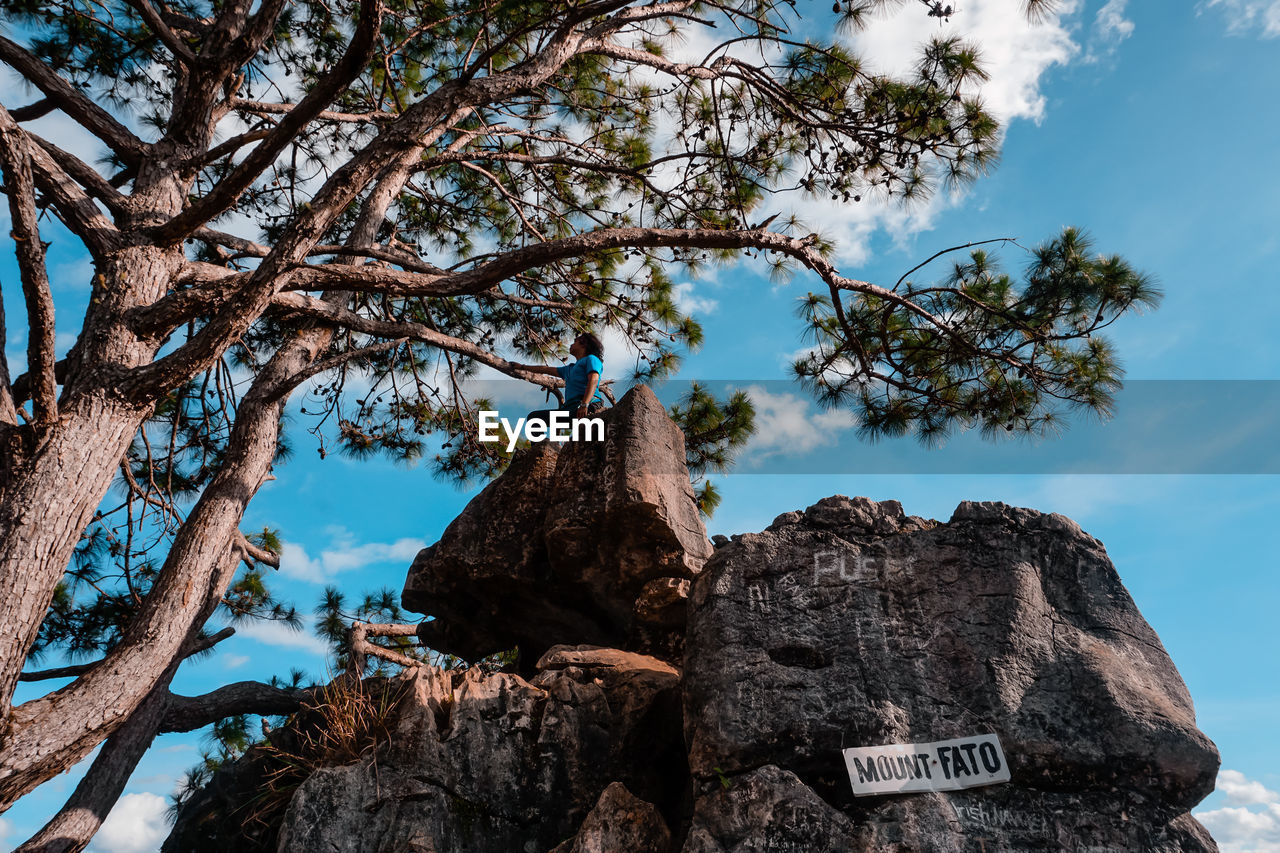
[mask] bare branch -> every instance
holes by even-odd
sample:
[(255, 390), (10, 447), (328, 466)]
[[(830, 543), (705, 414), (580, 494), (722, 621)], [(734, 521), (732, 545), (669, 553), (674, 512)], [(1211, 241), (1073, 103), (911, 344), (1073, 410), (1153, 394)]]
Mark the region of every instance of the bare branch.
[(3, 298), (0, 294), (0, 431), (7, 427), (12, 427), (18, 425), (18, 410), (15, 394), (8, 367), (8, 359), (4, 355), (7, 336)]
[(604, 39), (596, 39), (584, 45), (587, 52), (657, 69), (674, 76), (707, 80), (717, 79), (723, 75), (721, 70), (696, 64), (676, 61), (636, 48), (625, 47)]
[(189, 641), (181, 653), (184, 659), (208, 650), (234, 635), (235, 629), (229, 626), (221, 629), (217, 632), (204, 638), (195, 638)]
[(57, 107), (54, 101), (48, 98), (42, 98), (29, 105), (13, 109), (11, 114), (16, 122), (32, 121), (50, 113)]
[(20, 673), (18, 680), (22, 682), (35, 682), (47, 680), (78, 677), (89, 671), (100, 663), (100, 661), (88, 662), (43, 670)]
[(34, 422), (45, 427), (57, 421), (58, 413), (55, 368), (55, 329), (54, 306), (46, 268), (45, 253), (40, 237), (28, 140), (6, 109), (0, 106), (0, 163), (5, 173), (15, 247), (28, 315), (28, 361), (33, 378), (32, 391)]
[(330, 370), (334, 370), (353, 360), (370, 356), (374, 354), (388, 350), (405, 343), (410, 338), (400, 337), (367, 346), (350, 349), (325, 359), (313, 363), (290, 377), (289, 388), (296, 388), (303, 382), (312, 377)]
[[(388, 112), (348, 113), (325, 110), (314, 115), (312, 120), (354, 123), (385, 123), (398, 119), (400, 114)], [(259, 115), (287, 115), (298, 108), (298, 104), (260, 102), (236, 98), (230, 105), (231, 110)]]
[(82, 187), (68, 174), (45, 146), (64, 158), (79, 175), (80, 179), (113, 203), (119, 202), (120, 196), (91, 167), (57, 148), (33, 137), (14, 122), (12, 116), (0, 105), (0, 123), (8, 136), (22, 146), (36, 184), (53, 202), (54, 208), (68, 228), (80, 238), (96, 257), (117, 247), (122, 237), (115, 225), (105, 217)]
[(272, 131), (268, 127), (243, 133), (230, 138), (212, 148), (201, 158), (201, 162), (205, 164), (212, 163), (223, 157), (233, 153), (245, 146), (269, 137)]
[(243, 561), (252, 566), (254, 562), (265, 564), (277, 569), (280, 567), (280, 556), (256, 545), (249, 540), (243, 534), (239, 534), (235, 545), (241, 552)]
[[(372, 54), (382, 10), (381, 0), (364, 0), (356, 29), (342, 58), (236, 167), (208, 193), (155, 231), (155, 238), (160, 241), (178, 240), (231, 206), (253, 182), (297, 136), (298, 132), (316, 117), (332, 99), (356, 78)], [(267, 3), (259, 14), (265, 14)]]
[[(20, 673), (19, 681), (28, 682), (36, 682), (46, 680), (77, 677), (88, 672), (101, 663), (101, 660), (37, 671)], [(233, 627), (226, 627), (212, 635), (194, 640), (182, 653), (183, 659), (206, 651), (235, 634)]]
[(130, 6), (138, 10), (147, 25), (178, 60), (188, 66), (192, 65), (197, 59), (190, 49), (183, 43), (163, 20), (148, 0), (128, 0)]
[(73, 87), (45, 63), (18, 44), (0, 35), (0, 60), (12, 67), (58, 105), (60, 109), (101, 140), (126, 163), (135, 164), (145, 157), (149, 147), (99, 105)]
[(91, 253), (99, 257), (119, 247), (122, 241), (122, 235), (115, 225), (104, 215), (83, 188), (72, 179), (42, 147), (33, 144), (28, 147), (37, 184), (42, 191), (52, 199), (55, 209), (63, 223), (82, 240)]
[(392, 339), (409, 339), (432, 345), (446, 351), (461, 354), (509, 375), (548, 387), (559, 385), (556, 380), (519, 369), (515, 364), (468, 341), (441, 333), (421, 323), (402, 321), (381, 321), (364, 317), (346, 308), (307, 295), (295, 293), (281, 293), (273, 301), (273, 306), (320, 319), (365, 334)]
[(125, 210), (126, 199), (113, 185), (94, 168), (77, 157), (39, 136), (28, 131), (28, 136), (43, 149), (59, 168), (82, 186), (90, 194), (104, 203), (108, 209), (117, 215)]
[[(309, 208), (296, 217), (236, 295), (234, 308), (225, 304), (197, 334), (173, 352), (147, 366), (134, 369), (121, 390), (128, 396), (144, 399), (161, 387), (171, 387), (199, 371), (258, 318), (279, 288), (285, 273), (309, 253), (346, 205), (392, 162), (397, 162), (406, 149), (423, 150), (441, 137), (453, 124), (475, 109), (471, 104), (486, 103), (541, 85), (577, 53), (584, 36), (565, 24), (539, 54), (498, 74), (446, 83), (407, 109), (401, 117), (346, 163), (333, 172), (312, 199)], [(618, 4), (602, 3), (601, 10), (607, 12)], [(191, 222), (191, 230), (201, 223)]]
[(87, 772), (63, 807), (39, 832), (17, 849), (13, 853), (65, 853), (82, 850), (96, 833), (120, 797), (130, 776), (158, 733), (162, 717), (169, 703), (168, 687), (172, 674), (171, 668), (127, 721), (108, 738)]
[(269, 716), (293, 713), (310, 694), (307, 690), (283, 689), (259, 682), (243, 681), (224, 686), (202, 696), (192, 697), (170, 694), (168, 706), (158, 729), (163, 733), (192, 731), (236, 714), (251, 714)]
[(233, 249), (237, 252), (249, 257), (265, 257), (270, 251), (269, 247), (241, 237), (205, 227), (192, 232), (191, 237), (218, 246), (225, 246)]
[(348, 673), (357, 677), (363, 673), (367, 656), (372, 655), (404, 667), (414, 667), (423, 666), (422, 662), (402, 654), (369, 642), (367, 638), (371, 636), (394, 636), (398, 637), (417, 636), (417, 624), (383, 624), (354, 622), (348, 631), (349, 656)]
[[(31, 378), (29, 372), (20, 375), (12, 381), (12, 392), (15, 405), (20, 407), (26, 400), (30, 399), (31, 390), (30, 386)], [(55, 378), (59, 384), (65, 384), (65, 379), (67, 367), (67, 359), (63, 358), (55, 364)]]

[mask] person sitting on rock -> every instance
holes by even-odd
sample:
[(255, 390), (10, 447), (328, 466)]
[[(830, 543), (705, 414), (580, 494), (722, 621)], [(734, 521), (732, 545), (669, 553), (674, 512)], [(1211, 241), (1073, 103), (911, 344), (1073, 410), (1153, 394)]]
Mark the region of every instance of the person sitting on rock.
[(564, 404), (557, 409), (547, 409), (532, 411), (526, 417), (526, 422), (538, 420), (550, 425), (550, 415), (557, 411), (567, 411), (575, 418), (583, 418), (602, 409), (605, 404), (599, 387), (603, 366), (603, 345), (599, 338), (591, 333), (582, 333), (575, 338), (568, 351), (576, 359), (573, 363), (557, 367), (513, 363), (516, 368), (540, 374), (557, 376), (564, 380)]

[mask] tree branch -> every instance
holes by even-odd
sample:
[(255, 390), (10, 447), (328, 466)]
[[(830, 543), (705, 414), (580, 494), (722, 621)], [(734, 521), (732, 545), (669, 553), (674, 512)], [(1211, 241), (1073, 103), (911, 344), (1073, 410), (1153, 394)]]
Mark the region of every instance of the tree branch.
[(64, 112), (107, 145), (115, 154), (128, 164), (135, 165), (146, 156), (149, 146), (135, 136), (104, 109), (72, 86), (45, 63), (18, 44), (0, 35), (0, 60), (11, 66), (56, 104)]
[(237, 166), (208, 193), (169, 221), (155, 229), (154, 238), (162, 242), (182, 239), (198, 227), (235, 204), (236, 200), (317, 115), (358, 76), (372, 54), (382, 11), (382, 0), (363, 0), (357, 27), (342, 58)]
[[(124, 724), (108, 738), (88, 771), (62, 809), (34, 836), (15, 851), (23, 853), (80, 853), (96, 833), (120, 797), (129, 778), (158, 733), (164, 730), (162, 724), (172, 710), (175, 697), (168, 691), (177, 666), (176, 662), (166, 669), (148, 695)], [(217, 634), (191, 645), (187, 656), (233, 634), (233, 629), (225, 628)]]
[(90, 194), (101, 201), (113, 214), (119, 214), (125, 210), (126, 199), (111, 183), (94, 168), (77, 157), (39, 136), (27, 131), (28, 136), (48, 155), (59, 168), (80, 185)]
[(357, 677), (362, 676), (368, 654), (405, 667), (414, 667), (423, 666), (422, 662), (402, 654), (368, 642), (367, 638), (371, 636), (394, 636), (398, 637), (417, 636), (417, 624), (385, 624), (354, 622), (348, 631), (349, 656), (348, 661), (348, 673)]
[(241, 551), (243, 560), (252, 565), (251, 561), (262, 563), (277, 569), (280, 567), (280, 556), (256, 545), (241, 533), (237, 537), (235, 547)]
[[(77, 677), (88, 672), (98, 665), (101, 660), (50, 669), (23, 673), (19, 674), (19, 681), (26, 682), (34, 682), (53, 679)], [(235, 629), (228, 626), (207, 637), (193, 641), (182, 653), (182, 660), (206, 651), (235, 634)]]
[[(332, 173), (312, 198), (308, 209), (299, 214), (235, 295), (235, 305), (224, 305), (197, 334), (173, 352), (147, 366), (135, 368), (122, 383), (122, 392), (132, 398), (145, 399), (159, 388), (170, 388), (200, 370), (250, 326), (268, 306), (282, 284), (282, 277), (311, 251), (349, 202), (408, 148), (422, 150), (436, 142), (460, 118), (473, 112), (476, 106), (540, 86), (577, 54), (585, 36), (566, 23), (536, 55), (497, 74), (447, 82), (411, 106), (363, 149)], [(621, 4), (609, 2), (592, 12), (607, 13)], [(201, 223), (192, 222), (192, 230)]]
[(168, 686), (173, 673), (171, 668), (125, 723), (108, 738), (86, 774), (64, 806), (39, 832), (17, 849), (13, 853), (79, 853), (97, 832), (120, 797), (130, 776), (158, 733), (161, 720), (169, 703)]
[(170, 694), (167, 709), (160, 724), (159, 732), (163, 733), (192, 731), (233, 715), (246, 714), (269, 716), (288, 714), (298, 710), (302, 702), (311, 695), (307, 690), (283, 689), (259, 682), (243, 681), (224, 686), (202, 696), (192, 697)]
[(64, 224), (85, 243), (86, 247), (96, 258), (119, 247), (123, 240), (121, 232), (99, 209), (82, 187), (74, 181), (42, 147), (33, 144), (28, 147), (37, 182), (41, 190), (52, 199), (56, 210)]
[(50, 98), (42, 98), (29, 105), (13, 109), (11, 113), (15, 121), (20, 123), (37, 119), (52, 112), (57, 106)]
[(25, 134), (4, 108), (0, 105), (0, 161), (6, 176), (6, 186), (13, 229), (11, 236), (14, 241), (28, 316), (28, 361), (33, 379), (32, 394), (34, 422), (40, 426), (49, 426), (58, 419), (55, 343), (54, 306), (46, 268), (45, 253), (40, 237), (29, 148)]
[(7, 328), (5, 318), (3, 296), (0, 294), (0, 436), (5, 428), (18, 425), (18, 412), (15, 394), (9, 373), (7, 357), (4, 356), (7, 339)]
[(159, 39), (183, 65), (192, 66), (197, 59), (190, 49), (183, 43), (163, 20), (148, 0), (128, 0), (130, 6), (138, 10), (146, 24), (156, 35)]
[[(391, 122), (399, 118), (399, 114), (390, 112), (349, 113), (324, 110), (313, 116), (313, 120), (355, 123), (382, 123)], [(271, 103), (235, 98), (230, 105), (230, 109), (258, 115), (286, 115), (297, 109), (299, 105), (286, 103)]]
[(290, 387), (295, 388), (303, 382), (312, 377), (337, 368), (354, 359), (371, 356), (376, 353), (385, 351), (406, 342), (409, 338), (395, 338), (367, 346), (350, 349), (325, 359), (313, 363), (291, 376)]
[(641, 49), (622, 46), (604, 39), (595, 39), (585, 45), (586, 51), (603, 56), (653, 68), (675, 76), (706, 80), (718, 79), (723, 73), (716, 68), (690, 63), (674, 61)]
[[(55, 209), (66, 226), (83, 241), (90, 252), (98, 256), (117, 247), (121, 240), (121, 234), (114, 224), (104, 216), (86, 192), (59, 164), (43, 146), (43, 141), (39, 141), (17, 125), (10, 114), (0, 105), (0, 124), (14, 145), (21, 145), (29, 161), (31, 171), (38, 186), (53, 202)], [(119, 195), (108, 185), (100, 185), (101, 177), (88, 166), (65, 152), (60, 152), (77, 163), (73, 167), (79, 172), (82, 166), (86, 173), (83, 177), (89, 185), (102, 190), (109, 198), (118, 199)], [(95, 178), (90, 178), (87, 172), (93, 172)]]
[(202, 164), (212, 163), (223, 157), (233, 153), (245, 146), (269, 137), (272, 131), (269, 127), (242, 133), (228, 139), (214, 147), (201, 157)]
[(35, 682), (56, 679), (77, 677), (89, 671), (100, 663), (100, 661), (92, 661), (87, 663), (71, 665), (43, 670), (21, 673), (17, 679), (21, 682)]
[(392, 339), (411, 339), (471, 358), (508, 375), (548, 387), (555, 387), (559, 384), (555, 379), (519, 369), (511, 362), (468, 341), (441, 333), (421, 323), (402, 321), (382, 321), (364, 317), (348, 309), (311, 296), (295, 293), (281, 293), (273, 301), (273, 306), (295, 313), (313, 317), (363, 334)]
[[(31, 378), (29, 372), (18, 375), (12, 382), (12, 392), (15, 405), (20, 407), (26, 400), (30, 399), (31, 390), (30, 385)], [(65, 384), (66, 371), (68, 366), (67, 359), (64, 358), (55, 363), (55, 378), (59, 384)]]

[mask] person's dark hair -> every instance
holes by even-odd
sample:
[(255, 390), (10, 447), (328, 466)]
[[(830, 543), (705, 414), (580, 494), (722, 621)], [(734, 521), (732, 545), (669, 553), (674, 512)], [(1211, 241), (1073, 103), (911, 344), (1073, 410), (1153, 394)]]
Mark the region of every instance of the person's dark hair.
[(581, 342), (589, 355), (593, 355), (603, 360), (604, 351), (602, 343), (598, 337), (591, 333), (582, 333), (578, 336), (577, 341)]

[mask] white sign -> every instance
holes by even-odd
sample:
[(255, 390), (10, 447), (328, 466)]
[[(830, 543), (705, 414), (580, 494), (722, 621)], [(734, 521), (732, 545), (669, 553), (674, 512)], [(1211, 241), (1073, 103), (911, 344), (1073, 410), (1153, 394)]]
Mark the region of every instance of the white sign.
[(937, 742), (848, 748), (843, 753), (855, 797), (881, 794), (956, 790), (1010, 781), (1010, 772), (996, 734), (983, 734)]

